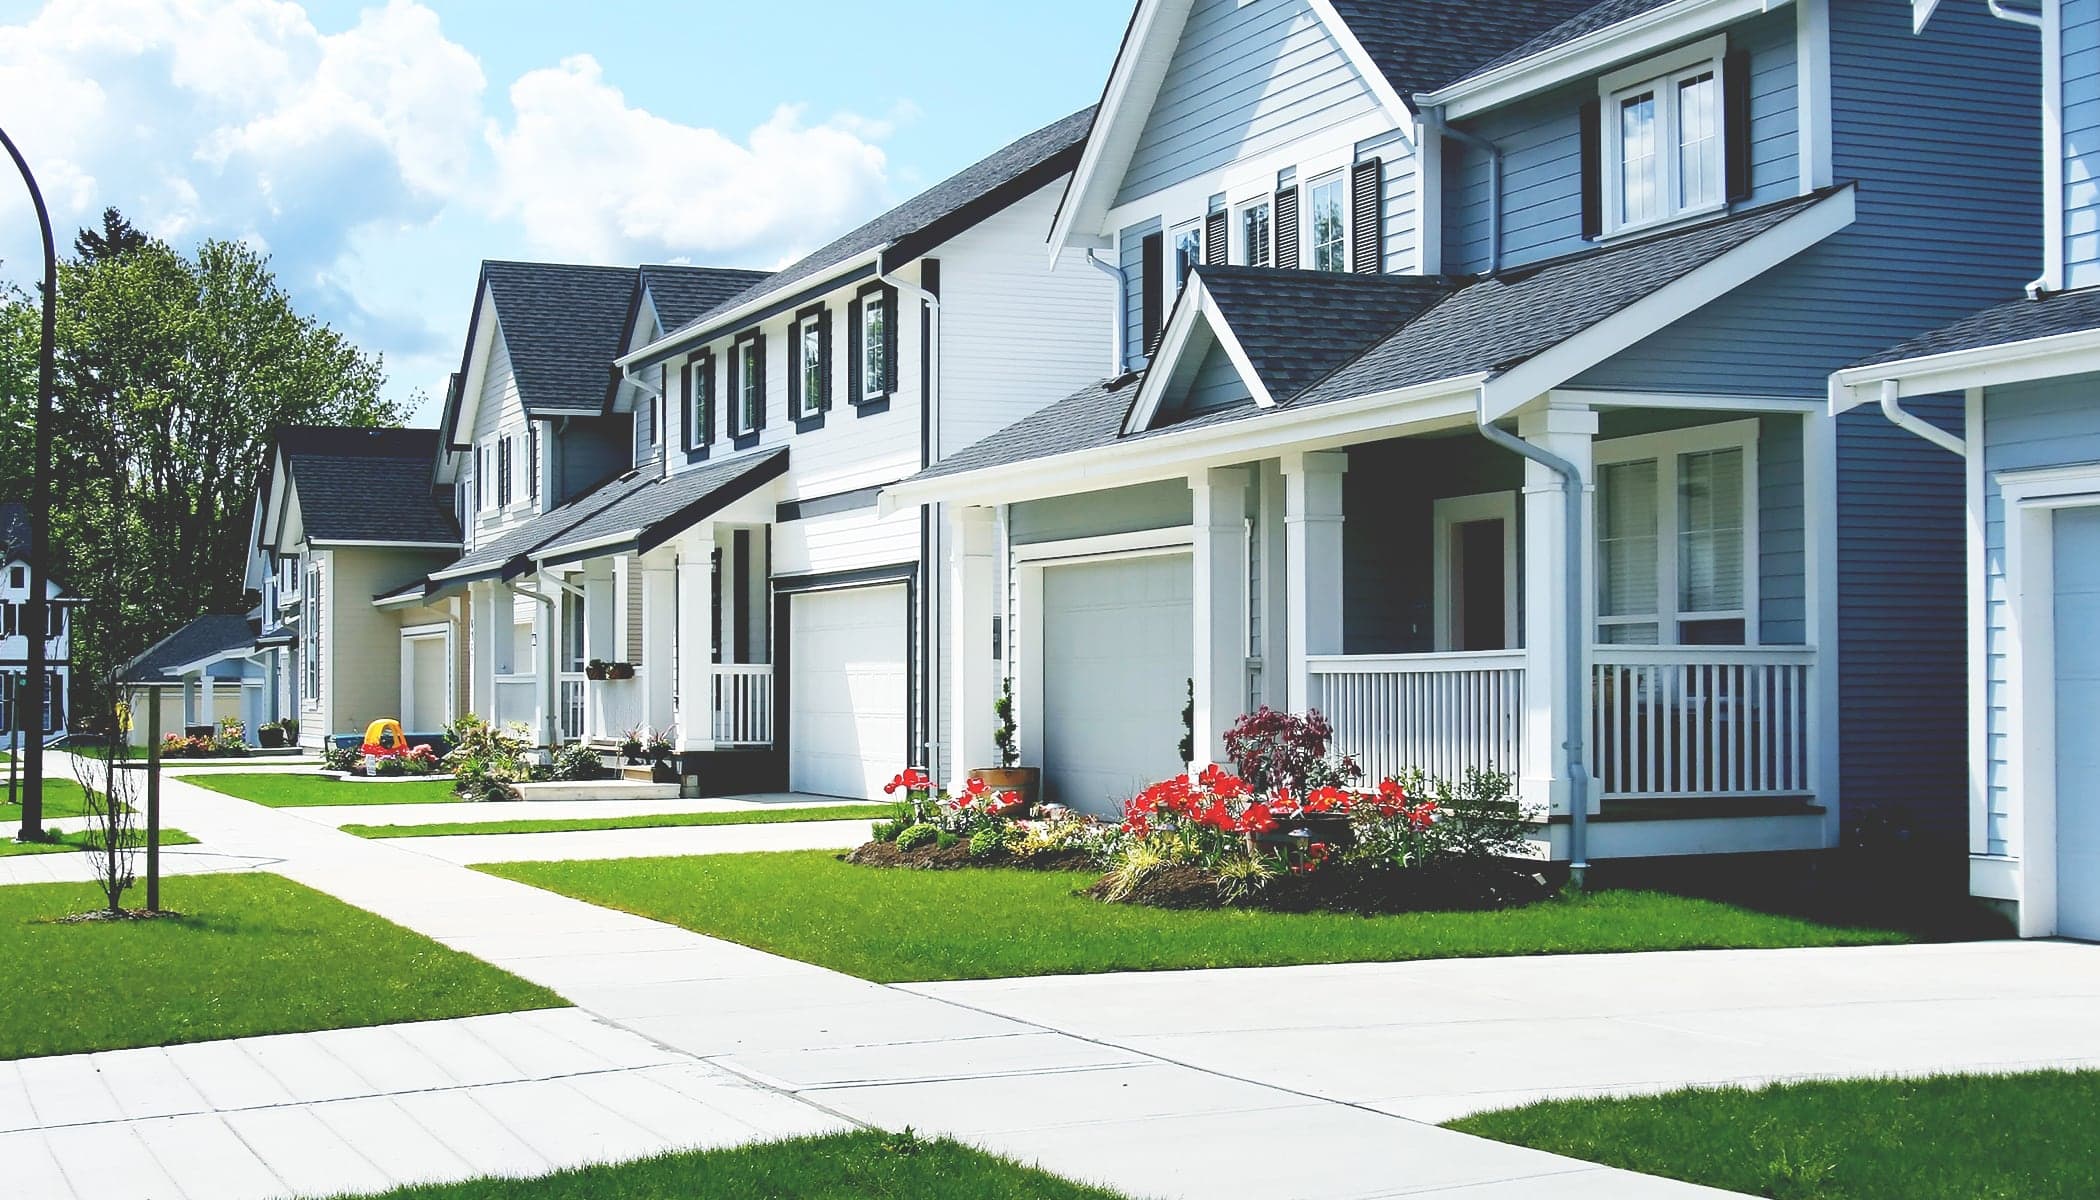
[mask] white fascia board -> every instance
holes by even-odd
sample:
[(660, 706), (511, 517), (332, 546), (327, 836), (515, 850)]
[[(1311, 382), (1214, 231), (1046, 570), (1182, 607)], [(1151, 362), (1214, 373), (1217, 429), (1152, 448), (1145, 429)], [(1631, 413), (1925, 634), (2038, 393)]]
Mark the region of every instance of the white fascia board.
[(818, 273), (777, 287), (709, 320), (705, 326), (694, 327), (691, 332), (671, 331), (652, 342), (616, 358), (613, 365), (625, 375), (633, 364), (690, 346), (696, 346), (723, 336), (726, 327), (741, 324), (749, 315), (766, 309), (787, 295), (820, 287), (829, 278), (877, 265), (891, 243), (886, 242), (881, 246), (835, 264)]
[(1393, 121), (1400, 126), (1403, 137), (1411, 146), (1415, 144), (1415, 125), (1417, 113), (1398, 92), (1329, 0), (1309, 0), (1310, 6), (1325, 25), (1351, 63), (1369, 86)]
[(1089, 135), (1055, 214), (1048, 239), (1049, 259), (1054, 265), (1068, 248), (1084, 248), (1085, 241), (1100, 234), (1112, 197), (1099, 194), (1118, 182), (1142, 132), (1142, 120), (1135, 129), (1123, 130), (1124, 116), (1135, 107), (1139, 117), (1149, 114), (1194, 0), (1140, 0), (1121, 54), (1113, 67)]
[(1864, 404), (1879, 403), (1881, 383), (1893, 381), (1899, 385), (1899, 397), (1924, 396), (2090, 373), (2100, 373), (2100, 328), (1839, 370), (1831, 376), (1829, 406), (1833, 416)]
[(1447, 120), (1459, 119), (1595, 75), (1622, 62), (1653, 54), (1737, 21), (1776, 9), (1791, 0), (1679, 0), (1463, 81), (1416, 97), (1421, 107), (1442, 107)]
[(1476, 394), (1488, 376), (1475, 373), (1298, 409), (1277, 409), (1252, 418), (1166, 433), (922, 481), (906, 481), (882, 490), (877, 510), (882, 517), (912, 505), (939, 502), (970, 504), (1010, 503), (1186, 476), (1200, 469), (1273, 457), (1287, 450), (1320, 450), (1369, 440), (1472, 424)]
[(315, 548), (365, 548), (418, 550), (422, 549), (459, 551), (462, 547), (460, 542), (415, 542), (384, 540), (311, 539), (308, 544)]
[(473, 341), (468, 351), (466, 372), (461, 381), (458, 407), (448, 450), (472, 447), (478, 408), (487, 379), (488, 363), (499, 328), (499, 319), (495, 312), (492, 291), (485, 283), (476, 299)]
[(528, 558), (537, 564), (558, 557), (564, 558), (602, 547), (608, 547), (635, 540), (641, 533), (641, 527), (583, 541), (536, 548), (527, 552)]
[(1125, 436), (1142, 432), (1151, 426), (1180, 367), (1183, 356), (1189, 351), (1199, 324), (1224, 349), (1258, 408), (1274, 408), (1275, 400), (1252, 367), (1250, 359), (1203, 286), (1199, 269), (1185, 288), (1162, 334), (1161, 344), (1148, 367), (1123, 428)]
[(1849, 187), (1822, 200), (1571, 337), (1526, 360), (1485, 384), (1481, 399), (1487, 419), (1504, 417), (1586, 370), (1623, 351), (1853, 223), (1856, 211), (1853, 189)]

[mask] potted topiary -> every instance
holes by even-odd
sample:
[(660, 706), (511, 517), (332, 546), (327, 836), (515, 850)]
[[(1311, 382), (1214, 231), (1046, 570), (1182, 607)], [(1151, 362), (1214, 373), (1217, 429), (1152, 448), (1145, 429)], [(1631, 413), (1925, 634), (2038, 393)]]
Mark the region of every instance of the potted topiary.
[(1039, 799), (1040, 768), (1020, 766), (1011, 677), (1003, 682), (1001, 692), (995, 703), (995, 720), (994, 739), (999, 753), (1000, 765), (994, 768), (979, 768), (970, 772), (997, 793), (1012, 792), (1020, 798), (1021, 806), (1016, 816), (1025, 816)]
[(605, 660), (593, 658), (586, 663), (584, 673), (587, 679), (594, 681), (605, 681), (608, 677), (609, 665)]

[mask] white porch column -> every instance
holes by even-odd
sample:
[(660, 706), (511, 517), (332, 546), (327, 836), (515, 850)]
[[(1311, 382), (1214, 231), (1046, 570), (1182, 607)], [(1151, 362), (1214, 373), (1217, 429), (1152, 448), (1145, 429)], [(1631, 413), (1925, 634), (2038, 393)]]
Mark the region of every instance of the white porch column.
[[(1525, 665), (1521, 792), (1525, 803), (1561, 816), (1568, 812), (1569, 783), (1563, 749), (1572, 721), (1587, 722), (1589, 711), (1588, 647), (1594, 630), (1593, 544), (1595, 477), (1592, 445), (1599, 425), (1595, 412), (1586, 407), (1540, 404), (1519, 416), (1519, 436), (1575, 465), (1585, 484), (1580, 594), (1584, 653), (1582, 705), (1572, 714), (1565, 705), (1569, 592), (1566, 586), (1566, 501), (1561, 478), (1543, 465), (1525, 460), (1523, 585)], [(1589, 812), (1599, 812), (1596, 787), (1589, 791)]]
[(668, 551), (658, 551), (650, 560), (637, 560), (642, 572), (642, 644), (647, 663), (641, 670), (640, 679), (645, 692), (645, 710), (649, 725), (661, 731), (673, 725), (676, 700), (674, 689), (676, 632), (677, 580), (676, 565)]
[[(184, 726), (196, 724), (197, 698), (197, 681), (193, 675), (184, 675), (182, 686), (182, 721)], [(28, 728), (26, 719), (22, 727)]]
[(1194, 624), (1192, 765), (1199, 767), (1224, 760), (1222, 735), (1245, 706), (1248, 621), (1246, 511), (1248, 490), (1254, 483), (1253, 472), (1246, 468), (1212, 468), (1191, 476), (1194, 536), (1192, 609)]
[(1343, 652), (1343, 478), (1348, 466), (1345, 452), (1292, 452), (1281, 457), (1285, 496), (1286, 637), (1283, 651), (1286, 708), (1303, 713), (1311, 704), (1309, 657)]
[(494, 599), (497, 590), (493, 584), (478, 582), (469, 585), (467, 634), (469, 641), (469, 708), (486, 721), (496, 721), (495, 683), (495, 642), (496, 618)]
[(677, 565), (677, 613), (679, 676), (676, 703), (679, 719), (678, 742), (682, 750), (706, 750), (713, 745), (713, 666), (712, 557), (715, 545), (714, 525), (707, 523), (688, 531), (681, 540)]
[[(614, 609), (617, 595), (613, 580), (611, 562), (596, 558), (586, 563), (585, 590), (584, 655), (586, 660), (618, 661), (620, 657), (615, 641)], [(607, 710), (607, 689), (613, 685), (602, 681), (585, 683), (585, 726), (582, 734), (586, 740), (618, 735), (622, 730), (608, 727)]]
[(949, 670), (951, 737), (950, 787), (960, 790), (971, 768), (993, 764), (996, 751), (993, 734), (997, 668), (992, 655), (995, 616), (998, 610), (994, 509), (956, 505), (949, 508), (950, 637)]

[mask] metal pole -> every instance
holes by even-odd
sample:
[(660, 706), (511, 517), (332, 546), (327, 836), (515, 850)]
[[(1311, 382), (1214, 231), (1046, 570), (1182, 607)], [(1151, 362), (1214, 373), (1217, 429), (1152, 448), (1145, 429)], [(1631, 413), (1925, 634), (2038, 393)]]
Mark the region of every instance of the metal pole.
[[(55, 369), (55, 305), (57, 285), (55, 246), (48, 211), (33, 173), (12, 139), (0, 128), (0, 140), (19, 171), (28, 190), (40, 227), (44, 263), (39, 388), (34, 434), (33, 475), (29, 508), (29, 595), (25, 610), (28, 659), (25, 673), (40, 702), (49, 684), (46, 633), (48, 626), (46, 527), (50, 508), (48, 463), (51, 451), (51, 422)], [(41, 725), (42, 702), (30, 707), (39, 716), (36, 736), (25, 739), (21, 840), (42, 840), (43, 731)]]
[(158, 688), (149, 687), (146, 692), (148, 706), (147, 729), (146, 800), (147, 822), (146, 856), (147, 862), (147, 912), (159, 913), (160, 790), (160, 694)]

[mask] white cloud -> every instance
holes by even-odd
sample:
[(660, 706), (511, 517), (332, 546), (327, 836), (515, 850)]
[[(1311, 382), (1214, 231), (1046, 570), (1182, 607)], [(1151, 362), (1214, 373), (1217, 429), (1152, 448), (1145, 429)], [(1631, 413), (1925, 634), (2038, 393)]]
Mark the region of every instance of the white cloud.
[(815, 233), (835, 233), (872, 214), (885, 190), (888, 161), (875, 141), (888, 133), (888, 124), (849, 115), (810, 125), (797, 106), (781, 106), (742, 143), (716, 130), (680, 124), (630, 105), (590, 56), (576, 56), (521, 77), (509, 90), (515, 117), (509, 129), (491, 126), (488, 137), (497, 165), (497, 212), (517, 219), (537, 249), (548, 256), (620, 262), (675, 260), (773, 262), (810, 247)]

